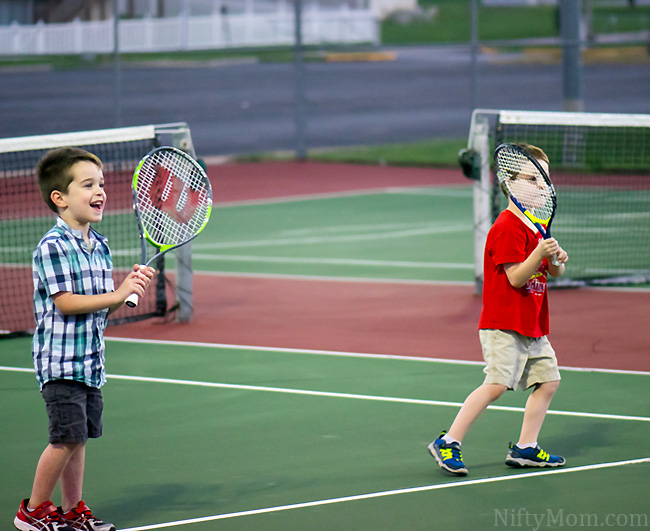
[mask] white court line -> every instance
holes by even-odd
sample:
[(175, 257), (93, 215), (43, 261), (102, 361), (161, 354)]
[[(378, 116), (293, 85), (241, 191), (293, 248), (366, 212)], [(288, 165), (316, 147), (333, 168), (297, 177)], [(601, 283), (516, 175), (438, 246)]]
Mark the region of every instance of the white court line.
[(260, 240), (251, 240), (228, 242), (200, 243), (192, 243), (192, 250), (204, 250), (238, 248), (282, 246), (293, 245), (306, 245), (326, 243), (349, 242), (366, 241), (399, 238), (414, 236), (438, 234), (445, 234), (457, 232), (469, 232), (473, 228), (471, 224), (437, 225), (431, 224), (425, 227), (360, 234), (329, 236), (314, 236), (291, 238), (284, 238)]
[(551, 475), (572, 473), (639, 464), (650, 462), (650, 457), (623, 461), (600, 463), (569, 468), (548, 470), (503, 476), (490, 477), (471, 480), (467, 480), (409, 488), (399, 489), (327, 499), (313, 501), (223, 514), (128, 528), (120, 531), (146, 531), (180, 526), (189, 524), (220, 520), (245, 516), (257, 515), (326, 505), (371, 499), (404, 494), (410, 494), (457, 487), (461, 487), (532, 478)]
[[(358, 277), (314, 275), (287, 274), (275, 273), (250, 273), (235, 271), (209, 271), (194, 269), (194, 276), (212, 276), (230, 278), (248, 278), (317, 281), (328, 282), (364, 283), (403, 284), (435, 286), (456, 286), (475, 287), (475, 281), (470, 280), (466, 281), (455, 281), (435, 280), (388, 278)], [(580, 290), (608, 291), (650, 294), (650, 289), (642, 287), (602, 286), (581, 286)]]
[(472, 197), (473, 192), (472, 188), (464, 186), (466, 187), (453, 189), (449, 187), (433, 188), (419, 188), (415, 187), (409, 188), (387, 188), (385, 193), (405, 195), (430, 196), (448, 197), (468, 199)]
[[(404, 187), (373, 188), (358, 190), (353, 190), (338, 192), (329, 192), (276, 197), (250, 200), (228, 201), (221, 202), (217, 200), (213, 204), (218, 207), (229, 207), (250, 206), (283, 203), (352, 197), (358, 196), (392, 194), (407, 193), (410, 195), (440, 195), (445, 196), (450, 194), (450, 188), (458, 189), (461, 193), (455, 195), (462, 198), (471, 197), (471, 187), (464, 185), (415, 185)], [(469, 191), (462, 195), (462, 191), (464, 186)]]
[(352, 197), (368, 195), (377, 195), (389, 193), (387, 188), (374, 188), (376, 189), (356, 190), (337, 192), (305, 194), (257, 199), (228, 201), (221, 202), (217, 200), (213, 204), (213, 206), (220, 207), (229, 207), (252, 206), (281, 203), (286, 203), (316, 200), (340, 198)]
[(282, 257), (238, 255), (216, 255), (193, 253), (192, 255), (193, 259), (213, 261), (229, 261), (263, 263), (275, 263), (320, 264), (354, 266), (381, 267), (414, 268), (427, 269), (456, 269), (473, 270), (475, 264), (469, 263), (420, 262), (377, 260), (346, 259), (328, 258)]
[[(178, 341), (112, 337), (105, 337), (107, 341), (142, 343), (147, 344), (151, 343), (174, 346), (187, 346), (205, 348), (219, 348), (237, 350), (265, 351), (269, 352), (307, 354), (359, 358), (388, 359), (429, 363), (442, 363), (464, 365), (476, 365), (481, 366), (485, 365), (483, 361), (462, 360), (439, 358), (397, 355), (366, 353), (325, 350), (260, 346), (197, 342)], [(613, 374), (622, 374), (650, 376), (650, 372), (630, 370), (574, 367), (566, 366), (560, 366), (560, 370), (579, 372), (591, 372)]]
[[(221, 383), (174, 379), (120, 375), (109, 374), (106, 378), (131, 381), (135, 381), (204, 387), (253, 391), (335, 398), (340, 398), (384, 402), (452, 407), (460, 408), (463, 403), (455, 402), (370, 395), (309, 390), (301, 389)], [(650, 417), (566, 411), (554, 410), (548, 410), (547, 415), (553, 415), (618, 420), (626, 420), (650, 422)], [(524, 412), (524, 408), (516, 407), (489, 405), (488, 409), (501, 411)]]
[(195, 270), (194, 275), (223, 277), (232, 278), (244, 278), (275, 279), (305, 281), (331, 282), (348, 283), (355, 283), (359, 284), (364, 283), (393, 284), (417, 285), (438, 286), (475, 286), (475, 281), (454, 281), (392, 278), (354, 277), (337, 276), (313, 275), (284, 274), (276, 273), (256, 273), (217, 271), (205, 271)]
[[(379, 360), (397, 360), (427, 363), (439, 363), (461, 365), (469, 365), (484, 366), (484, 362), (480, 361), (450, 359), (442, 358), (396, 355), (352, 352), (325, 350), (297, 348), (275, 347), (199, 342), (115, 337), (106, 336), (104, 340), (118, 342), (152, 344), (206, 348), (211, 348), (237, 350), (242, 350), (299, 354), (308, 354), (343, 357), (381, 359)], [(597, 373), (650, 376), (650, 371), (644, 371), (582, 367), (560, 366), (559, 370), (577, 372), (593, 372)], [(0, 370), (22, 370), (16, 368), (8, 367), (0, 367)], [(32, 369), (21, 369), (27, 371)]]
[(421, 357), (398, 355), (364, 353), (298, 348), (290, 348), (227, 344), (199, 342), (192, 342), (168, 340), (156, 340), (132, 338), (112, 337), (105, 337), (107, 341), (142, 343), (148, 344), (150, 343), (174, 346), (185, 346), (205, 348), (219, 348), (237, 350), (249, 350), (254, 351), (299, 354), (307, 354), (359, 358), (368, 358), (384, 360), (389, 359), (397, 360), (433, 363), (444, 363), (466, 365), (484, 365), (484, 362), (467, 360), (456, 360), (439, 358)]
[(395, 230), (413, 229), (417, 227), (423, 228), (432, 226), (432, 221), (420, 222), (402, 222), (353, 224), (339, 225), (319, 226), (285, 229), (278, 232), (278, 234), (288, 237), (303, 236), (325, 235), (326, 234), (341, 235), (346, 233), (353, 234), (364, 232), (390, 231)]
[[(460, 408), (463, 404), (458, 402), (383, 396), (310, 390), (302, 389), (235, 384), (178, 379), (109, 374), (106, 376), (110, 380), (116, 380), (155, 383), (210, 388), (243, 390), (257, 392), (268, 392), (284, 394), (372, 401), (381, 402)], [(650, 422), (650, 417), (597, 413), (554, 410), (548, 410), (546, 414), (551, 415), (616, 420), (624, 420), (646, 422)], [(520, 407), (489, 405), (488, 409), (497, 411), (518, 412), (525, 412), (524, 408)], [(0, 370), (20, 372), (35, 372), (31, 369), (6, 367), (0, 366)]]

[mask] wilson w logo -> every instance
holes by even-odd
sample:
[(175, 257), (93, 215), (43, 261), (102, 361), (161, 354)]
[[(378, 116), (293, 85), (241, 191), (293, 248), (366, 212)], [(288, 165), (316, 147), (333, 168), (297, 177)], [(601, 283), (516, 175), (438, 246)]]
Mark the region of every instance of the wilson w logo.
[(200, 191), (194, 190), (168, 169), (158, 165), (154, 169), (155, 177), (150, 190), (151, 202), (154, 207), (169, 215), (175, 221), (179, 223), (187, 223), (193, 216), (200, 202)]

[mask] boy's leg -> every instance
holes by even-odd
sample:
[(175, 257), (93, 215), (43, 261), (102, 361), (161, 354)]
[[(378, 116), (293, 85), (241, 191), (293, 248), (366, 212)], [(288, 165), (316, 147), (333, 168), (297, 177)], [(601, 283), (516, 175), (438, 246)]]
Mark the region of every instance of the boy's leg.
[(441, 468), (452, 474), (459, 476), (467, 475), (468, 471), (462, 460), (461, 441), (471, 425), (491, 403), (498, 399), (508, 388), (499, 384), (488, 384), (484, 383), (468, 396), (456, 417), (448, 434), (443, 433), (428, 446), (429, 453), (434, 457)]
[(560, 381), (553, 381), (537, 384), (534, 390), (527, 399), (522, 426), (519, 439), (518, 446), (522, 447), (528, 444), (536, 443), (544, 420), (552, 399), (559, 386)]
[(552, 398), (559, 385), (559, 380), (536, 384), (534, 391), (527, 400), (519, 442), (515, 445), (510, 444), (508, 453), (505, 461), (506, 465), (514, 467), (560, 467), (566, 465), (566, 459), (558, 455), (552, 455), (540, 448), (537, 440), (546, 414)]
[(64, 512), (68, 512), (72, 508), (77, 506), (82, 499), (85, 459), (85, 444), (80, 444), (69, 460), (67, 465), (62, 472), (61, 479), (62, 508)]
[(72, 443), (70, 444), (49, 444), (44, 451), (41, 456), (38, 463), (31, 496), (27, 506), (31, 509), (36, 508), (41, 504), (52, 499), (52, 495), (55, 487), (69, 463), (72, 457), (79, 448), (79, 443)]
[(532, 341), (528, 344), (529, 358), (526, 368), (519, 384), (523, 389), (534, 389), (527, 400), (519, 440), (517, 446), (522, 447), (536, 443), (552, 399), (560, 384), (560, 375), (556, 355), (547, 337), (543, 337)]
[(550, 454), (541, 448), (537, 441), (552, 399), (559, 386), (560, 376), (555, 353), (546, 336), (532, 341), (528, 344), (529, 358), (526, 368), (520, 382), (521, 387), (527, 389), (532, 387), (533, 391), (527, 399), (519, 440), (515, 445), (510, 444), (509, 449), (505, 462), (508, 466), (519, 467), (560, 467), (566, 465), (566, 459), (562, 456)]
[(461, 442), (471, 425), (483, 412), (487, 407), (495, 401), (507, 391), (507, 387), (500, 384), (492, 384), (484, 383), (472, 392), (466, 399), (447, 433), (449, 437)]
[(81, 498), (85, 457), (85, 443), (88, 437), (99, 437), (101, 433), (101, 417), (103, 406), (101, 391), (77, 382), (65, 380), (55, 380), (44, 385), (42, 392), (49, 418), (50, 443), (43, 453), (37, 467), (29, 507), (33, 508), (45, 501), (50, 501), (57, 482), (61, 481), (64, 508), (69, 509), (78, 504)]
[(457, 415), (447, 435), (460, 442), (464, 437), (471, 425), (483, 412), (486, 408), (500, 397), (509, 389), (515, 389), (525, 367), (527, 359), (527, 354), (521, 346), (521, 335), (510, 331), (485, 329), (487, 330), (479, 330), (479, 336), (486, 365), (484, 369), (486, 376), (483, 384), (473, 391), (466, 399), (461, 409)]

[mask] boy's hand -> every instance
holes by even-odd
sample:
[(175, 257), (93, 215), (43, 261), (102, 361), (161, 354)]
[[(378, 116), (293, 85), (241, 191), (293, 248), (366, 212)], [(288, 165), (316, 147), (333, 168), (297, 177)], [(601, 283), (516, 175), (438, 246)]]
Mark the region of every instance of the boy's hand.
[(562, 249), (554, 238), (550, 238), (541, 241), (538, 247), (541, 250), (542, 256), (548, 260), (548, 270), (549, 274), (555, 277), (561, 276), (565, 270), (565, 264), (568, 260), (568, 254)]
[(545, 258), (550, 261), (559, 251), (561, 249), (557, 241), (553, 238), (540, 240), (537, 248), (541, 258)]
[(563, 264), (567, 262), (569, 258), (568, 255), (565, 250), (558, 245), (557, 257), (558, 263)]
[(155, 275), (155, 271), (152, 267), (148, 266), (134, 265), (134, 273), (140, 275), (142, 279), (145, 283), (145, 290), (148, 286)]
[(568, 261), (568, 254), (560, 246), (557, 241), (553, 238), (548, 238), (540, 241), (538, 248), (540, 252), (542, 258), (546, 258), (549, 262), (556, 258), (559, 263), (562, 264)]
[(143, 297), (146, 290), (154, 276), (155, 272), (154, 268), (142, 266), (135, 264), (132, 273), (131, 271), (116, 291), (120, 294), (122, 302), (133, 293), (137, 294), (139, 297)]

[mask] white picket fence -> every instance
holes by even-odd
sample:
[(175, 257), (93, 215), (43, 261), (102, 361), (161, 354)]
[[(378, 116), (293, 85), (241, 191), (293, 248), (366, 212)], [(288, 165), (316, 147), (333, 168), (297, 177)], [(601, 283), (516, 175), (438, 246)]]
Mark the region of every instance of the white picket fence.
[[(215, 14), (201, 17), (183, 15), (172, 18), (152, 18), (119, 20), (119, 48), (122, 53), (198, 50), (246, 47), (289, 45), (294, 44), (294, 12), (281, 3), (278, 11), (270, 13), (249, 12), (226, 14)], [(0, 27), (0, 55), (24, 55), (110, 53), (114, 50), (114, 21), (110, 19), (102, 21), (75, 21), (70, 23), (23, 25), (15, 24)], [(302, 35), (304, 44), (343, 43), (365, 43), (380, 44), (379, 19), (368, 9), (350, 9), (346, 6), (334, 9), (313, 5), (303, 10)]]

